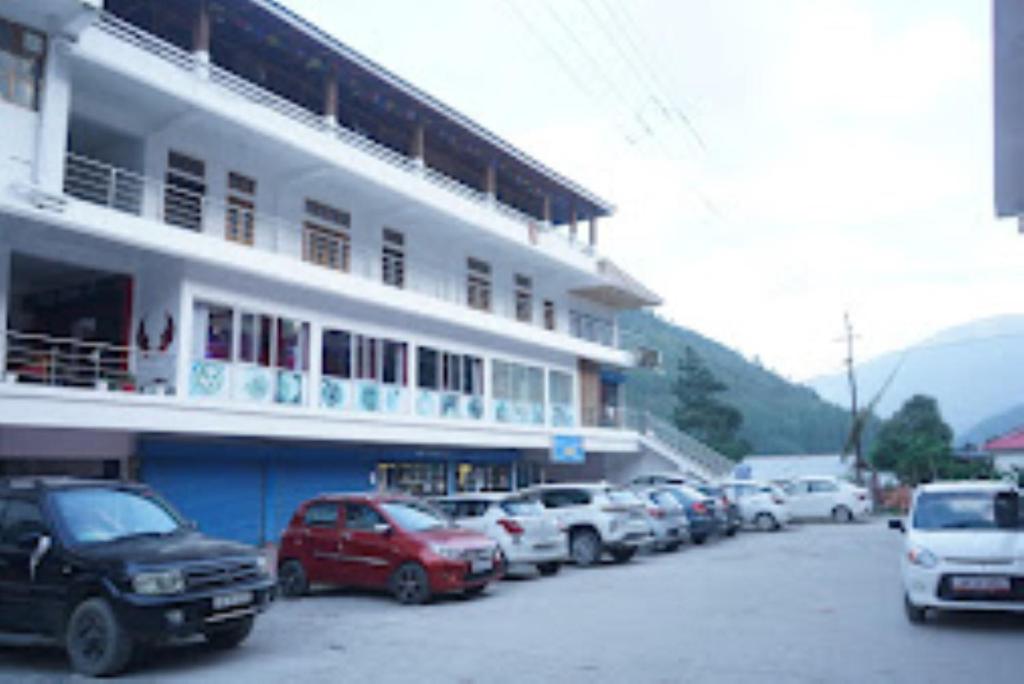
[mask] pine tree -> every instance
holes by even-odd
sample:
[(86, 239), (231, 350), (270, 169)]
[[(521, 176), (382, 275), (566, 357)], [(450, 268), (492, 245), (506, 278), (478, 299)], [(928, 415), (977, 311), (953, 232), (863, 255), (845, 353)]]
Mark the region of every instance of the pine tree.
[(743, 414), (733, 406), (715, 397), (728, 390), (727, 386), (716, 378), (698, 354), (688, 345), (679, 363), (678, 373), (674, 386), (674, 393), (677, 403), (674, 413), (674, 422), (678, 428), (725, 455), (737, 460), (751, 450), (749, 444), (737, 435), (743, 423)]

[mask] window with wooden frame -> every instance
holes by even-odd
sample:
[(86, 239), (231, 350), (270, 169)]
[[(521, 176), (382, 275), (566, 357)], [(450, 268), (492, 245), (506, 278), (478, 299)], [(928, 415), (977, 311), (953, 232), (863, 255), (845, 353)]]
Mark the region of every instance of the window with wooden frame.
[(554, 302), (550, 300), (545, 300), (543, 304), (543, 320), (545, 329), (550, 330), (556, 330), (556, 315)]
[(256, 183), (254, 179), (235, 172), (228, 172), (228, 193), (225, 220), (225, 236), (227, 240), (250, 246), (254, 244), (255, 236), (255, 203)]
[(491, 266), (486, 262), (470, 257), (467, 261), (467, 303), (469, 307), (483, 311), (490, 311), (492, 299), (491, 278)]
[(401, 288), (405, 286), (405, 264), (404, 235), (400, 232), (385, 227), (382, 232), (382, 281), (386, 284)]
[(0, 19), (0, 100), (32, 110), (38, 110), (40, 90), (46, 51), (46, 37), (42, 34), (17, 24)]
[(351, 218), (350, 213), (308, 198), (305, 203), (305, 218), (303, 230), (303, 260), (328, 268), (346, 272), (350, 270), (351, 249), (349, 229)]
[(517, 274), (514, 279), (515, 283), (515, 306), (516, 320), (528, 323), (532, 321), (533, 313), (532, 280), (528, 277)]
[(198, 232), (202, 230), (206, 187), (204, 162), (171, 149), (168, 153), (167, 170), (165, 176), (164, 201), (164, 219), (165, 223)]

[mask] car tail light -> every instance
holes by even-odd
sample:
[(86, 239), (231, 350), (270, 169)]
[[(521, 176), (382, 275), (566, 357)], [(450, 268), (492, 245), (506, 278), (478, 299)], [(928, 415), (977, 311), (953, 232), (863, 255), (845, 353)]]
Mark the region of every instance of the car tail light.
[(649, 514), (650, 515), (655, 518), (664, 518), (666, 514), (664, 510), (656, 507), (651, 507), (647, 509)]
[(692, 510), (696, 513), (701, 514), (707, 514), (707, 508), (703, 502), (694, 502), (691, 506)]
[(515, 520), (504, 518), (497, 521), (505, 530), (508, 533), (515, 536), (522, 535), (524, 532), (524, 528)]

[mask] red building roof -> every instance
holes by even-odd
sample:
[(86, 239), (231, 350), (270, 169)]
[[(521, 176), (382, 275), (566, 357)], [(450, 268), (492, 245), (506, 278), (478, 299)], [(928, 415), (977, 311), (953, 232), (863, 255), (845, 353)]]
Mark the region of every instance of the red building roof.
[(1019, 427), (1002, 436), (992, 439), (985, 443), (985, 451), (1024, 451), (1024, 427)]

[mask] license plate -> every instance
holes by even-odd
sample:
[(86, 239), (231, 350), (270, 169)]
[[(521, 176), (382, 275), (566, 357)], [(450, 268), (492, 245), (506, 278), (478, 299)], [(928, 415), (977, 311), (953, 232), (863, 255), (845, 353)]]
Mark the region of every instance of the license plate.
[(471, 569), (473, 573), (478, 573), (490, 571), (493, 566), (492, 559), (478, 559), (471, 562)]
[(972, 593), (1005, 593), (1011, 591), (1011, 581), (1009, 577), (991, 576), (982, 577), (968, 576), (952, 577), (952, 589), (957, 592)]
[(213, 610), (223, 610), (243, 606), (247, 606), (253, 602), (253, 596), (252, 592), (238, 592), (213, 597)]

